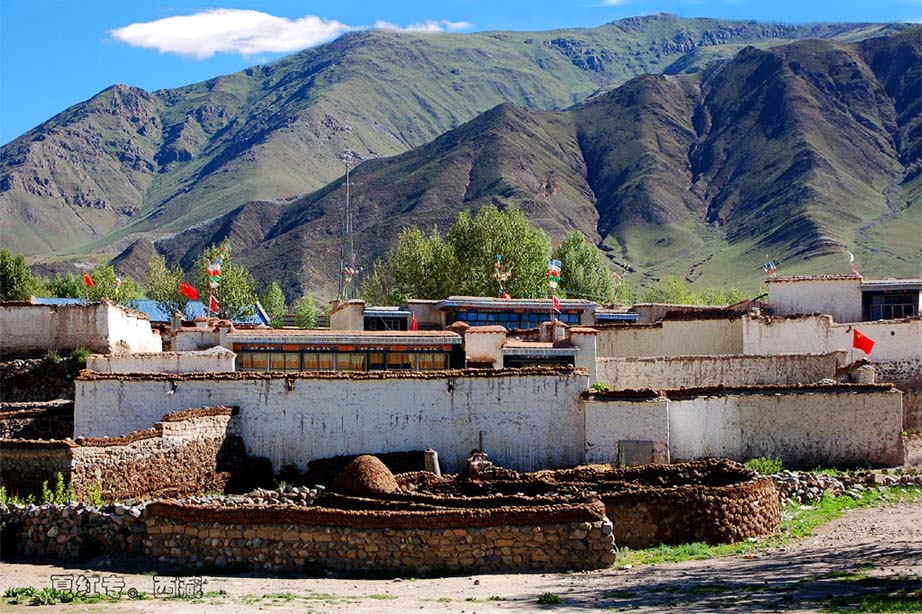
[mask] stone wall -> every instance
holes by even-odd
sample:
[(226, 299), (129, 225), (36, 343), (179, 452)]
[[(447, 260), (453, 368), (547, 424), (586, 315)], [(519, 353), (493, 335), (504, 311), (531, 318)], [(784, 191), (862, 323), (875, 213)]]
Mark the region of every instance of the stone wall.
[(74, 399), (74, 381), (84, 364), (69, 356), (56, 360), (49, 360), (45, 358), (13, 360), (0, 363), (0, 402), (17, 402), (49, 401), (59, 399)]
[(246, 488), (269, 474), (269, 468), (263, 465), (260, 477), (258, 460), (248, 458), (242, 439), (235, 432), (235, 411), (227, 406), (188, 410), (166, 415), (150, 429), (131, 432), (122, 437), (48, 441), (24, 440), (4, 440), (0, 445), (0, 479), (12, 495), (38, 494), (44, 479), (54, 485), (57, 472), (62, 472), (81, 499), (93, 488), (99, 488), (104, 500), (184, 496), (209, 491), (220, 491)]
[(147, 507), (144, 549), (149, 558), (174, 566), (240, 566), (273, 573), (321, 569), (350, 572), (425, 573), (432, 571), (467, 572), (559, 571), (608, 568), (614, 561), (611, 523), (605, 520), (601, 503), (585, 505), (560, 504), (534, 508), (464, 510), (386, 511), (310, 509), (205, 509), (166, 503), (153, 503)]
[(314, 572), (321, 570), (369, 573), (418, 574), (430, 572), (467, 572), (560, 571), (608, 568), (614, 561), (612, 526), (604, 516), (604, 505), (598, 500), (574, 504), (564, 503), (531, 507), (418, 511), (356, 510), (296, 507), (210, 508), (179, 503), (154, 503), (137, 507), (116, 505), (90, 509), (82, 505), (0, 506), (0, 522), (8, 526), (4, 536), (18, 545), (18, 552), (27, 556), (72, 559), (101, 554), (135, 554), (151, 563), (191, 569), (205, 567), (242, 567), (265, 572)]
[(616, 544), (633, 548), (646, 548), (654, 545), (702, 542), (712, 544), (737, 542), (749, 537), (772, 534), (780, 523), (780, 504), (778, 491), (771, 477), (755, 477), (743, 483), (720, 486), (689, 485), (670, 488), (641, 487), (603, 495), (607, 515), (613, 520)]
[(642, 358), (597, 358), (597, 378), (614, 390), (631, 389), (651, 389), (658, 390), (712, 386), (787, 385), (818, 382), (824, 379), (835, 379), (837, 367), (845, 360), (846, 352), (832, 352), (824, 354), (800, 354), (757, 356), (747, 355), (715, 356), (689, 356)]
[(146, 352), (160, 351), (162, 346), (159, 334), (152, 330), (149, 320), (144, 314), (106, 301), (96, 303), (48, 306), (25, 303), (0, 303), (0, 336), (3, 340), (3, 347), (5, 352), (41, 352), (53, 349), (62, 352), (80, 348), (102, 353), (115, 351)]
[(780, 278), (768, 280), (768, 303), (774, 315), (829, 314), (838, 322), (859, 322), (862, 318), (862, 297), (861, 286), (862, 278), (858, 276), (827, 276), (810, 278)]
[(236, 354), (220, 345), (206, 350), (139, 353), (119, 353), (103, 355), (97, 354), (88, 356), (86, 368), (92, 371), (111, 373), (174, 373), (197, 372), (234, 372)]
[(162, 412), (206, 405), (232, 404), (240, 407), (239, 432), (251, 454), (269, 458), (277, 472), (285, 464), (293, 464), (303, 471), (311, 459), (376, 452), (395, 452), (436, 448), (444, 471), (458, 471), (473, 448), (490, 448), (499, 464), (522, 471), (576, 465), (584, 459), (585, 423), (579, 396), (589, 385), (587, 372), (565, 368), (538, 368), (517, 370), (465, 370), (429, 372), (259, 374), (255, 373), (165, 375), (82, 374), (76, 386), (75, 431), (78, 436), (111, 436), (152, 426)]
[(56, 401), (9, 403), (0, 403), (0, 439), (64, 439), (73, 436), (73, 401), (63, 400)]

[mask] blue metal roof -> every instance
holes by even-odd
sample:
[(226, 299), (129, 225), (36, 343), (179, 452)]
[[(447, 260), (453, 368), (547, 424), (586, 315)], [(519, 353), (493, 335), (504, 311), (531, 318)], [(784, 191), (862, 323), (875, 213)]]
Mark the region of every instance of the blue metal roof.
[[(127, 302), (126, 306), (141, 312), (145, 314), (151, 322), (162, 323), (170, 323), (170, 316), (156, 301), (148, 299), (143, 299)], [(238, 318), (233, 320), (233, 324), (265, 325), (269, 326), (270, 322), (259, 304), (256, 304), (254, 315), (247, 318)], [(77, 298), (47, 298), (33, 297), (32, 303), (42, 305), (61, 305), (86, 304), (86, 300)], [(205, 307), (201, 301), (190, 301), (186, 306), (184, 313), (184, 320), (193, 320), (198, 317), (205, 315)]]
[(637, 321), (639, 317), (639, 313), (627, 312), (608, 313), (596, 311), (595, 316), (596, 321), (612, 321), (633, 322)]

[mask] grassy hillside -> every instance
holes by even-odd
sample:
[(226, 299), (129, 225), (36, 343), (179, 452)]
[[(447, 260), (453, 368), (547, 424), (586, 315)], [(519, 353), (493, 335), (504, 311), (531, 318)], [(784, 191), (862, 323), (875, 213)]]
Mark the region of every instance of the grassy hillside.
[[(570, 111), (538, 113), (506, 103), (408, 153), (364, 163), (352, 173), (358, 250), (366, 267), (384, 252), (400, 229), (409, 224), (446, 228), (458, 211), (489, 204), (518, 206), (557, 241), (574, 228), (585, 232), (608, 254), (612, 265), (641, 285), (672, 274), (703, 285), (735, 284), (755, 291), (762, 279), (760, 265), (767, 257), (777, 261), (783, 274), (848, 272), (845, 247), (856, 253), (861, 270), (873, 276), (918, 275), (922, 270), (918, 184), (920, 141), (913, 92), (922, 91), (922, 74), (917, 70), (893, 71), (893, 66), (922, 66), (922, 27), (865, 45), (810, 40), (764, 50), (745, 48), (733, 58), (692, 75), (639, 77)], [(335, 283), (338, 263), (338, 207), (345, 195), (341, 178), (319, 190), (272, 209), (271, 225), (245, 208), (156, 244), (173, 258), (187, 263), (201, 247), (229, 235), (259, 278), (282, 280), (290, 290), (330, 288)]]
[(344, 147), (354, 150), (361, 161), (394, 155), (421, 145), (506, 101), (534, 110), (562, 109), (642, 73), (694, 72), (750, 43), (769, 46), (803, 38), (860, 39), (906, 27), (901, 25), (835, 24), (800, 26), (654, 16), (627, 19), (595, 28), (537, 32), (486, 32), (474, 34), (413, 34), (379, 31), (349, 33), (334, 41), (269, 64), (185, 87), (151, 93), (118, 85), (62, 113), (0, 149), (0, 206), (3, 246), (47, 259), (85, 257), (119, 250), (136, 238), (152, 238), (177, 232), (233, 210), (248, 201), (290, 198), (319, 188), (343, 173), (338, 157)]

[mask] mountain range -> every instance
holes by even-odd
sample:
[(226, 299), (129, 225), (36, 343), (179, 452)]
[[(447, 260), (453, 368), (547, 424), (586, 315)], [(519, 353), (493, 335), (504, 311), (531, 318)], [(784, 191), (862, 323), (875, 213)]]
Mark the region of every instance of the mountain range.
[(765, 256), (780, 262), (782, 272), (823, 272), (846, 268), (846, 245), (866, 272), (887, 276), (921, 273), (922, 185), (922, 28), (903, 24), (826, 24), (802, 26), (680, 18), (660, 14), (580, 30), (427, 35), (380, 31), (357, 32), (267, 65), (182, 88), (152, 92), (116, 85), (19, 137), (0, 150), (0, 204), (3, 246), (46, 260), (97, 260), (115, 255), (120, 269), (140, 276), (153, 253), (188, 266), (204, 245), (227, 237), (259, 280), (280, 279), (290, 292), (330, 289), (338, 274), (339, 207), (344, 197), (341, 152), (348, 147), (360, 163), (351, 173), (357, 247), (365, 267), (385, 251), (401, 227), (411, 224), (446, 228), (457, 212), (487, 204), (518, 206), (556, 239), (579, 229), (600, 246), (616, 266), (642, 283), (670, 273), (712, 284), (758, 285), (758, 268)]

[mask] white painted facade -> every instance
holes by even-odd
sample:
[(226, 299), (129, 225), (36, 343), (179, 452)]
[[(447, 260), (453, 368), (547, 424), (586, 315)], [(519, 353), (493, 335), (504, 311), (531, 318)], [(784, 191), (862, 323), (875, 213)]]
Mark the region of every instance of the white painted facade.
[(739, 460), (761, 457), (779, 457), (789, 465), (806, 466), (851, 464), (898, 465), (903, 463), (902, 436), (902, 396), (899, 391), (825, 392), (807, 389), (776, 394), (739, 393), (697, 397), (668, 402), (671, 459), (676, 461), (707, 457), (727, 457)]
[(615, 400), (597, 401), (591, 398), (587, 399), (584, 404), (586, 427), (586, 443), (585, 462), (590, 463), (616, 463), (618, 459), (619, 441), (649, 441), (659, 443), (667, 450), (669, 449), (669, 424), (668, 409), (669, 401), (662, 396), (654, 399), (644, 400)]
[(270, 458), (276, 470), (290, 462), (304, 469), (310, 460), (348, 454), (436, 449), (446, 471), (458, 471), (472, 449), (479, 448), (480, 440), (491, 458), (503, 466), (523, 471), (578, 465), (584, 457), (585, 425), (579, 394), (588, 387), (588, 375), (579, 371), (564, 374), (519, 376), (512, 373), (494, 376), (438, 377), (401, 377), (374, 379), (314, 378), (212, 378), (175, 380), (136, 377), (76, 381), (75, 436), (112, 436), (150, 427), (165, 413), (193, 407), (221, 405), (240, 406), (239, 422), (241, 433), (250, 454)]
[(38, 305), (19, 303), (0, 304), (0, 342), (5, 351), (34, 352), (52, 350), (71, 350), (82, 347), (101, 353), (120, 352), (158, 352), (162, 350), (160, 334), (152, 330), (149, 320), (144, 314), (106, 301), (96, 303), (59, 305)]
[(862, 278), (857, 276), (830, 276), (828, 277), (798, 278), (799, 277), (770, 279), (768, 283), (768, 303), (774, 315), (782, 316), (812, 314), (828, 314), (837, 322), (858, 322), (862, 320), (862, 295), (861, 288)]
[(683, 320), (667, 320), (655, 324), (641, 325), (624, 325), (604, 327), (598, 327), (597, 353), (598, 357), (619, 357), (715, 355), (743, 354), (742, 327), (738, 318), (732, 319), (721, 318), (689, 321)]
[(597, 378), (613, 390), (640, 389), (663, 390), (712, 386), (787, 385), (818, 382), (836, 376), (836, 368), (846, 361), (846, 351), (821, 354), (799, 354), (752, 356), (745, 355), (624, 358), (597, 358)]
[(89, 356), (87, 360), (87, 369), (98, 372), (109, 373), (179, 373), (202, 372), (234, 372), (236, 354), (221, 346), (202, 351), (186, 351), (143, 353), (122, 353), (103, 355), (97, 354)]

